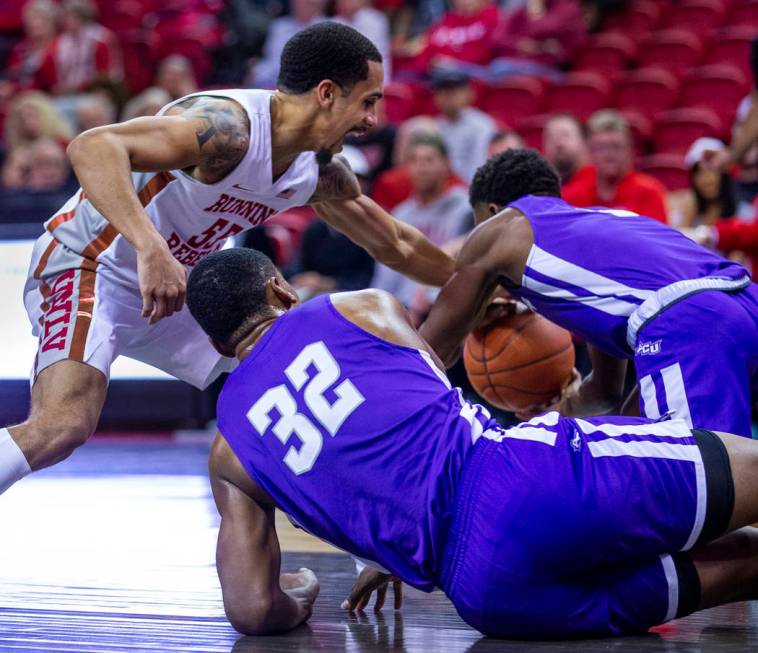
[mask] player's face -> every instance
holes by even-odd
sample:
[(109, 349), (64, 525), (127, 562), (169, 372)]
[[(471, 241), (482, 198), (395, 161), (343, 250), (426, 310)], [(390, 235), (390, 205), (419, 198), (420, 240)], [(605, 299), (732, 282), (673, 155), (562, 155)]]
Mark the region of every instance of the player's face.
[(383, 80), (383, 68), (381, 63), (370, 61), (368, 77), (354, 86), (347, 95), (337, 90), (331, 109), (325, 136), (323, 147), (332, 154), (341, 151), (344, 138), (351, 133), (358, 135), (362, 134), (377, 125), (377, 103), (382, 96)]

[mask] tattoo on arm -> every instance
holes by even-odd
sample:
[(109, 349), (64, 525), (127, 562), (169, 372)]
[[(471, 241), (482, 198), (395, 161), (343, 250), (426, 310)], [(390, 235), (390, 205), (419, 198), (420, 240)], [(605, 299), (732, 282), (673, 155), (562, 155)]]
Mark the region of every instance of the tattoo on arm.
[(222, 98), (201, 96), (189, 98), (176, 106), (187, 109), (180, 117), (190, 120), (202, 120), (202, 126), (197, 128), (196, 135), (202, 158), (199, 168), (208, 176), (210, 181), (216, 181), (224, 177), (241, 161), (248, 149), (249, 141), (250, 124), (248, 115), (237, 102)]
[(310, 201), (314, 202), (327, 201), (337, 199), (349, 199), (360, 195), (361, 189), (356, 177), (347, 164), (342, 162), (339, 157), (335, 157), (328, 165), (320, 167), (318, 184), (315, 192)]

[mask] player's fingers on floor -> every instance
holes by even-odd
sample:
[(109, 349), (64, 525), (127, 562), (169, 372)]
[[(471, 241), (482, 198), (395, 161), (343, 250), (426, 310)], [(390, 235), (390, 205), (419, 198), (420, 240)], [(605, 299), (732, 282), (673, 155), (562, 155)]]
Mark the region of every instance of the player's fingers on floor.
[(403, 584), (401, 580), (393, 581), (394, 609), (398, 610), (402, 608), (403, 600)]
[(368, 589), (364, 591), (359, 600), (356, 607), (357, 610), (364, 610), (368, 604), (372, 594), (372, 590)]
[(380, 611), (384, 606), (387, 593), (388, 589), (388, 584), (384, 584), (376, 590), (376, 598), (374, 608), (376, 611)]

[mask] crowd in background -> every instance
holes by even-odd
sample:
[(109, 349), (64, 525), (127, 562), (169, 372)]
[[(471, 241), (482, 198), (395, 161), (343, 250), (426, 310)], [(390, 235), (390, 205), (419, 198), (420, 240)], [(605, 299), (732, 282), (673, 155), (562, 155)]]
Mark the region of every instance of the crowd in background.
[[(664, 13), (687, 4), (688, 0), (603, 1), (555, 0), (412, 0), (270, 0), (6, 0), (0, 10), (0, 148), (0, 222), (41, 222), (51, 216), (78, 187), (64, 152), (73, 136), (96, 126), (156, 113), (165, 103), (203, 88), (244, 87), (274, 88), (283, 43), (299, 30), (320, 20), (336, 20), (353, 26), (372, 39), (384, 57), (387, 97), (379, 109), (379, 125), (368, 134), (347, 144), (344, 152), (368, 194), (398, 218), (414, 224), (435, 242), (452, 248), (473, 225), (466, 189), (478, 166), (494, 153), (510, 148), (537, 146), (557, 169), (564, 184), (564, 199), (579, 206), (601, 205), (631, 210), (680, 228), (727, 222), (753, 223), (758, 182), (758, 148), (750, 149), (734, 169), (721, 174), (702, 164), (709, 153), (725, 148), (731, 132), (739, 129), (751, 105), (750, 83), (743, 84), (742, 103), (723, 114), (729, 123), (702, 132), (679, 130), (690, 141), (663, 154), (668, 167), (648, 166), (650, 175), (637, 166), (655, 153), (656, 137), (641, 112), (633, 113), (608, 100), (569, 106), (543, 103), (585, 75), (594, 48), (621, 38), (613, 24), (630, 28), (642, 8), (670, 32)], [(308, 207), (274, 217), (245, 240), (268, 253), (285, 269), (303, 296), (373, 285), (390, 290), (420, 315), (428, 305), (430, 293), (371, 260), (365, 252), (319, 221)], [(525, 109), (513, 120), (515, 89), (543, 104), (539, 117)], [(737, 5), (755, 5), (754, 0), (711, 0), (725, 25)], [(614, 81), (647, 69), (631, 56), (620, 62)], [(751, 265), (753, 242), (742, 239), (732, 243), (746, 250), (727, 252)], [(691, 33), (701, 39), (701, 58), (717, 37), (697, 33), (697, 20)], [(602, 68), (613, 58), (609, 55), (593, 64)], [(678, 71), (684, 80), (696, 70)], [(758, 22), (749, 29), (758, 35)]]

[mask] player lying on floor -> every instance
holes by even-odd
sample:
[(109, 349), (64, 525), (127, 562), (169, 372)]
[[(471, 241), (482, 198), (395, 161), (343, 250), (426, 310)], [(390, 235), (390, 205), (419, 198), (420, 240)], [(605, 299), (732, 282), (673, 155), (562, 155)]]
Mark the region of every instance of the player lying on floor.
[(570, 419), (551, 412), (511, 429), (502, 429), (481, 406), (470, 404), (450, 385), (434, 352), (412, 327), (403, 308), (389, 294), (372, 290), (323, 296), (297, 307), (297, 295), (267, 258), (256, 251), (236, 249), (215, 253), (200, 261), (189, 277), (187, 300), (191, 312), (221, 353), (241, 359), (218, 398), (218, 431), (210, 459), (211, 485), (221, 517), (217, 561), (226, 612), (233, 626), (242, 633), (263, 634), (289, 630), (308, 619), (320, 586), (311, 570), (280, 574), (280, 550), (274, 523), (274, 508), (279, 508), (306, 531), (386, 571), (364, 574), (346, 606), (362, 605), (371, 591), (399, 579), (421, 590), (443, 589), (466, 622), (487, 635), (515, 638), (559, 638), (636, 633), (693, 611), (758, 596), (758, 530), (743, 527), (758, 520), (758, 441), (689, 428), (682, 419), (655, 423), (642, 418)]

